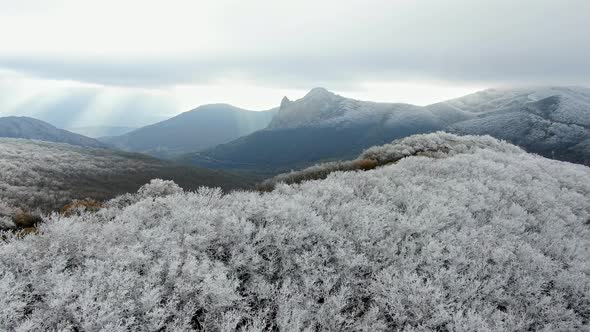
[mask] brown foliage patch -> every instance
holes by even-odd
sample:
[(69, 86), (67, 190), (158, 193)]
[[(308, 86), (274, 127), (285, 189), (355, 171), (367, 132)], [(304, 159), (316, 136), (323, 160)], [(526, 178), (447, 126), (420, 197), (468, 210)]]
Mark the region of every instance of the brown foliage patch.
[(29, 213), (19, 209), (15, 214), (13, 217), (13, 221), (16, 226), (20, 229), (23, 229), (33, 227), (37, 224), (43, 222), (42, 218), (40, 216)]
[(354, 169), (362, 170), (365, 171), (373, 169), (379, 166), (378, 161), (373, 159), (359, 159), (361, 160), (356, 160), (352, 161), (352, 162)]
[(61, 215), (68, 216), (74, 215), (80, 211), (85, 211), (96, 212), (104, 206), (102, 202), (90, 199), (86, 199), (84, 200), (74, 200), (62, 207), (59, 211)]
[(257, 185), (256, 189), (261, 192), (272, 192), (278, 183), (294, 184), (312, 180), (326, 179), (330, 173), (341, 171), (366, 171), (371, 170), (381, 165), (378, 160), (372, 159), (357, 159), (357, 160), (338, 162), (334, 162), (316, 165), (300, 171), (296, 172), (281, 174), (273, 178), (267, 180)]

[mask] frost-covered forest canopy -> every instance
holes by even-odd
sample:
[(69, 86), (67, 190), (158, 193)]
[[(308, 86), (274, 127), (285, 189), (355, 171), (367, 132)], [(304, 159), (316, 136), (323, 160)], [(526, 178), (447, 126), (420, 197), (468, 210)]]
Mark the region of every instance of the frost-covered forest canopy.
[(368, 150), (361, 156), (385, 164), (372, 170), (329, 173), (325, 179), (292, 184), (276, 182), (276, 188), (268, 192), (233, 192), (225, 195), (216, 189), (202, 188), (194, 192), (185, 191), (172, 182), (155, 180), (133, 193), (108, 201), (102, 210), (63, 216), (53, 214), (38, 228), (38, 233), (20, 237), (9, 233), (0, 245), (0, 330), (123, 331), (178, 331), (187, 330), (220, 331), (302, 330), (413, 331), (529, 331), (586, 330), (590, 321), (590, 168), (531, 155), (507, 143), (487, 137), (463, 137), (440, 133), (411, 137)]
[(242, 178), (219, 172), (191, 167), (178, 166), (149, 157), (137, 154), (127, 153), (104, 149), (85, 148), (66, 144), (20, 139), (0, 138), (0, 216), (10, 214), (12, 209), (17, 208), (46, 211), (59, 208), (73, 199), (91, 198), (101, 200), (112, 198), (117, 195), (136, 190), (151, 179), (160, 177), (174, 180), (185, 187), (195, 189), (202, 185), (222, 187), (228, 189), (247, 186), (247, 182)]
[(520, 148), (497, 140), (487, 136), (459, 136), (438, 131), (435, 135), (430, 135), (428, 139), (424, 139), (425, 135), (417, 135), (394, 141), (393, 143), (369, 148), (359, 155), (355, 160), (331, 162), (315, 165), (299, 171), (293, 171), (281, 174), (262, 182), (258, 187), (263, 190), (272, 190), (279, 183), (298, 183), (312, 179), (323, 179), (331, 173), (341, 171), (366, 170), (396, 162), (403, 158), (415, 155), (428, 156), (435, 158), (440, 157), (446, 157), (461, 153), (465, 153), (475, 149), (492, 148), (496, 151), (509, 152), (523, 152)]

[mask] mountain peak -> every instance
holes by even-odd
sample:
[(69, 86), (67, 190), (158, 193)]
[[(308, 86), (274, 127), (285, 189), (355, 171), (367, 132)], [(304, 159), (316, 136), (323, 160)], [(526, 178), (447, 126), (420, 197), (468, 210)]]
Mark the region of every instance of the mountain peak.
[(312, 97), (333, 96), (335, 95), (335, 94), (322, 87), (317, 87), (312, 89), (305, 95), (304, 99), (305, 98)]
[(281, 101), (280, 105), (280, 109), (283, 109), (288, 106), (291, 102), (287, 96), (284, 96), (282, 100)]

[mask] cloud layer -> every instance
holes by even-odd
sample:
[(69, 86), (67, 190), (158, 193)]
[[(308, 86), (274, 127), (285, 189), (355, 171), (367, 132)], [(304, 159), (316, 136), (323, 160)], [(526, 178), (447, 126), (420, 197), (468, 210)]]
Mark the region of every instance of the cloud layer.
[[(323, 85), (351, 86), (360, 81), (401, 79), (408, 80), (431, 79), (458, 82), (587, 84), (590, 76), (590, 47), (586, 34), (590, 2), (583, 0), (526, 0), (522, 1), (492, 0), (487, 1), (453, 0), (449, 1), (425, 0), (310, 1), (284, 2), (257, 0), (247, 2), (227, 0), (207, 4), (178, 0), (157, 5), (134, 1), (124, 3), (108, 1), (99, 4), (60, 1), (43, 15), (26, 9), (36, 7), (37, 2), (29, 0), (14, 14), (15, 9), (0, 21), (0, 32), (6, 52), (0, 52), (0, 67), (18, 71), (42, 78), (73, 80), (106, 85), (154, 87), (207, 82), (237, 77), (265, 84), (295, 87)], [(3, 7), (11, 5), (0, 2)]]

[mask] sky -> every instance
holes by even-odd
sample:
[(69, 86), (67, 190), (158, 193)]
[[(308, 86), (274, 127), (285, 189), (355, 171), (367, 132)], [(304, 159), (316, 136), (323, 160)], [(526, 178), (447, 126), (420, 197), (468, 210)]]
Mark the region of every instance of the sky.
[(296, 100), (313, 87), (321, 86), (347, 97), (366, 100), (410, 103), (422, 105), (457, 97), (489, 87), (524, 85), (590, 85), (590, 45), (589, 41), (590, 1), (584, 0), (313, 0), (217, 0), (213, 1), (183, 0), (101, 0), (0, 0), (0, 115), (12, 114), (36, 116), (62, 127), (101, 125), (139, 126), (158, 121), (203, 104), (221, 102), (252, 110), (264, 110), (277, 106), (284, 95)]

